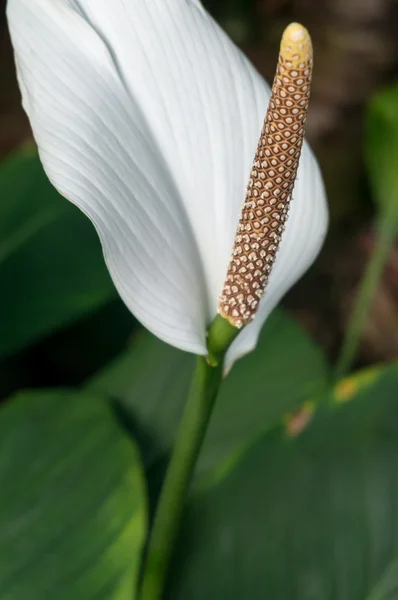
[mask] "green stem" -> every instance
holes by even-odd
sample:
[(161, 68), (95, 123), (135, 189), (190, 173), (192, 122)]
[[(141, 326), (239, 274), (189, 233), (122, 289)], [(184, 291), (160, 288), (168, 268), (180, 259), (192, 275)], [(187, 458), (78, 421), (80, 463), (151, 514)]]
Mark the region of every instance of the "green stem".
[(159, 501), (148, 549), (141, 592), (141, 600), (157, 600), (161, 599), (165, 579), (180, 521), (187, 491), (200, 449), (202, 444), (222, 375), (222, 366), (212, 367), (207, 363), (205, 357), (198, 357), (194, 376), (189, 396), (182, 419), (178, 436)]
[(196, 366), (187, 402), (185, 407), (176, 441), (158, 503), (145, 562), (140, 596), (140, 600), (160, 600), (179, 527), (187, 493), (206, 432), (215, 400), (222, 379), (224, 355), (239, 331), (218, 315), (209, 328), (208, 337), (209, 357), (197, 357)]
[(376, 245), (360, 285), (357, 299), (343, 343), (338, 361), (335, 370), (335, 379), (338, 380), (345, 376), (350, 369), (354, 360), (361, 338), (366, 320), (383, 271), (384, 266), (395, 237), (397, 221), (396, 214), (396, 208), (391, 206), (392, 210), (386, 210), (380, 219), (378, 230), (378, 237)]

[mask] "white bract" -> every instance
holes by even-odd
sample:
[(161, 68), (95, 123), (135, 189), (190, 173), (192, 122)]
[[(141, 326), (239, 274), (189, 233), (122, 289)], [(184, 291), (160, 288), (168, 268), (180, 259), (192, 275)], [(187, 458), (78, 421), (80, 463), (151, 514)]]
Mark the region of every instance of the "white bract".
[[(179, 348), (198, 354), (206, 354), (206, 330), (215, 315), (226, 274), (247, 182), (269, 99), (270, 88), (197, 0), (8, 0), (8, 16), (24, 107), (29, 117), (44, 167), (52, 184), (90, 218), (99, 234), (110, 274), (124, 302), (140, 321), (159, 338)], [(264, 320), (285, 293), (312, 263), (322, 245), (327, 225), (327, 208), (321, 175), (310, 149), (304, 145), (287, 225), (266, 292), (254, 321), (240, 332), (227, 356), (227, 364), (254, 348)]]

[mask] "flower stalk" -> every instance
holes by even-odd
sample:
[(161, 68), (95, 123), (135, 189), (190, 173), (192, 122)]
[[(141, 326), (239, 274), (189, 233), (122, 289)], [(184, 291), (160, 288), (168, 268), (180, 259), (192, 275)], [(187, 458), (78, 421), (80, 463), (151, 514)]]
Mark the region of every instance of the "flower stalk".
[(345, 335), (336, 366), (334, 375), (335, 381), (339, 381), (349, 373), (356, 356), (371, 307), (390, 251), (396, 237), (398, 222), (398, 213), (396, 195), (392, 195), (392, 200), (387, 208), (380, 215), (376, 224), (376, 245), (359, 286), (357, 298)]
[[(195, 370), (188, 398), (180, 425), (177, 439), (161, 493), (149, 543), (142, 584), (140, 600), (160, 600), (182, 514), (188, 489), (206, 432), (223, 373), (223, 357), (233, 338), (231, 330), (224, 336), (222, 323), (217, 322), (214, 329), (210, 328), (209, 337), (209, 346), (213, 348), (211, 364), (208, 358), (201, 356), (197, 358)], [(235, 337), (239, 330), (234, 329)]]

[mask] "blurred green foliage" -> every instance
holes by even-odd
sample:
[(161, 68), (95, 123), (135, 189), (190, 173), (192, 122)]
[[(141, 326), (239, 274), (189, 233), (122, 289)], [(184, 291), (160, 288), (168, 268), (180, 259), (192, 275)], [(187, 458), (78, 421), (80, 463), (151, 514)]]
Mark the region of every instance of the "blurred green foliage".
[(373, 196), (378, 205), (381, 214), (388, 213), (388, 223), (392, 231), (392, 235), (398, 235), (398, 83), (385, 89), (374, 97), (368, 109), (366, 123), (366, 144), (365, 151), (370, 179), (372, 186)]
[(204, 4), (232, 39), (238, 44), (243, 44), (249, 40), (253, 41), (256, 34), (256, 15), (254, 3), (246, 0), (232, 0), (227, 3), (223, 0), (209, 0), (204, 2)]
[(246, 451), (216, 468), (212, 477), (194, 491), (188, 503), (175, 561), (168, 598), (196, 600), (226, 598), (233, 600), (243, 598), (285, 600), (292, 598), (326, 600), (364, 600), (383, 575), (385, 570), (398, 551), (398, 531), (394, 525), (398, 507), (398, 484), (396, 476), (398, 465), (398, 367), (394, 366), (370, 373), (362, 384), (359, 375), (338, 386), (320, 406), (309, 425), (298, 435), (289, 435), (283, 424), (260, 436)]
[(365, 152), (374, 200), (377, 206), (374, 229), (377, 237), (377, 241), (365, 273), (360, 284), (354, 309), (345, 336), (336, 368), (336, 375), (338, 379), (348, 372), (354, 360), (364, 327), (381, 279), (390, 252), (397, 238), (398, 228), (398, 120), (397, 112), (398, 104), (398, 84), (379, 93), (371, 102), (367, 112), (365, 139)]
[(391, 562), (380, 579), (371, 591), (366, 600), (394, 600), (398, 594), (398, 558), (394, 558)]
[(74, 321), (102, 306), (116, 295), (101, 254), (99, 242), (93, 227), (85, 216), (69, 202), (59, 196), (45, 176), (35, 149), (29, 145), (3, 163), (0, 170), (0, 277), (1, 285), (0, 308), (0, 358), (10, 355), (53, 331)]

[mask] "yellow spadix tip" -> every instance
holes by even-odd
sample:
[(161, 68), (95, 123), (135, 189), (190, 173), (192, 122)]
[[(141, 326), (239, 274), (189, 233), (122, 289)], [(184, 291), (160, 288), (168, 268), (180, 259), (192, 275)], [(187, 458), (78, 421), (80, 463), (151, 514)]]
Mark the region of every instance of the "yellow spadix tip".
[(292, 63), (292, 66), (306, 63), (312, 59), (312, 44), (310, 35), (305, 27), (298, 23), (290, 23), (284, 31), (282, 37), (280, 49), (281, 57), (286, 61)]

